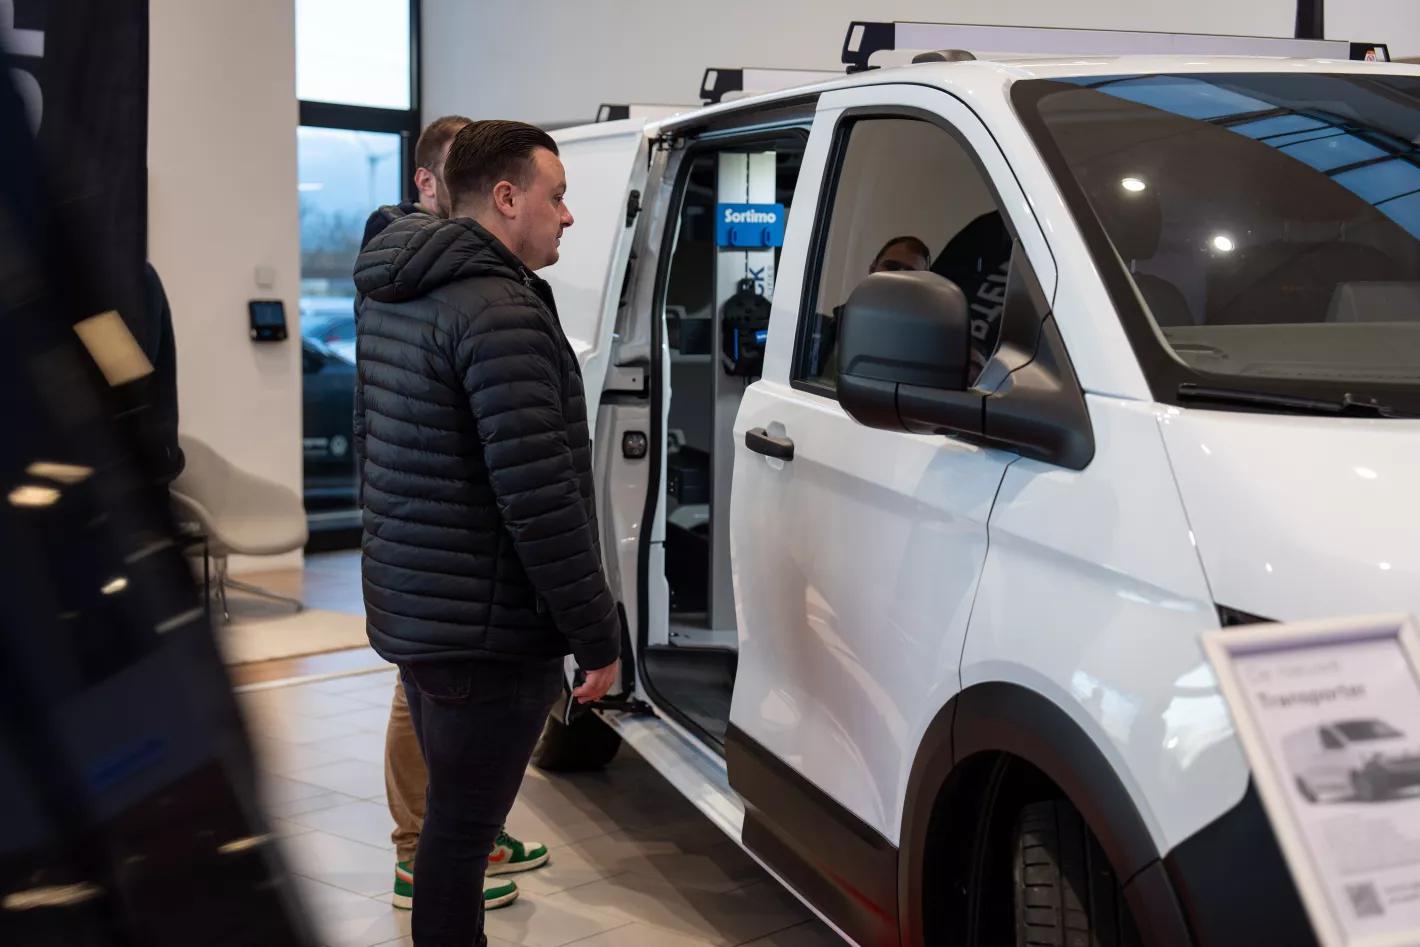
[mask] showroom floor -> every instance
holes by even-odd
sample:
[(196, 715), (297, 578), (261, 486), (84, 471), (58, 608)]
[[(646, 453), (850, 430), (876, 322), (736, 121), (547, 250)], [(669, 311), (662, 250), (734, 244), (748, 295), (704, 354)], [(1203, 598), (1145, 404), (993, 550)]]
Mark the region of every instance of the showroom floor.
[[(516, 876), (523, 895), (514, 905), (488, 914), (487, 929), (493, 946), (559, 947), (566, 944), (684, 947), (707, 944), (800, 947), (840, 942), (633, 752), (623, 751), (605, 772), (552, 777), (531, 768), (508, 824), (514, 834), (550, 845), (552, 859), (546, 868)], [(382, 769), (384, 730), (395, 674), (382, 670), (286, 687), (269, 681), (241, 688), (240, 698), (263, 769), (267, 812), (327, 944), (338, 947), (409, 944), (409, 914), (388, 905), (394, 862)], [(307, 601), (326, 609), (351, 608), (342, 598), (359, 592), (349, 573), (359, 560), (345, 553), (313, 560), (299, 581)], [(307, 659), (334, 667), (364, 660), (358, 653), (344, 652)], [(250, 679), (249, 666), (233, 669), (236, 680)]]

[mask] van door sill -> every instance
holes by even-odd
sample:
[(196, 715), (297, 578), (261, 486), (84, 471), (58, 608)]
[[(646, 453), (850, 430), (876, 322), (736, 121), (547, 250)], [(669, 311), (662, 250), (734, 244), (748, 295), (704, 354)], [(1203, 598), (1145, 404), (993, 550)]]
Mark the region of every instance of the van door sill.
[(680, 727), (658, 715), (631, 715), (616, 713), (599, 713), (602, 719), (622, 736), (624, 741), (639, 754), (713, 823), (738, 844), (741, 839), (745, 809), (739, 797), (730, 787), (724, 760), (703, 746)]
[(683, 727), (659, 715), (631, 715), (597, 711), (598, 715), (697, 809), (736, 843), (775, 881), (796, 898), (814, 915), (849, 944), (856, 944), (853, 940), (756, 854), (743, 846), (744, 809), (742, 800), (729, 786), (725, 760), (687, 733)]

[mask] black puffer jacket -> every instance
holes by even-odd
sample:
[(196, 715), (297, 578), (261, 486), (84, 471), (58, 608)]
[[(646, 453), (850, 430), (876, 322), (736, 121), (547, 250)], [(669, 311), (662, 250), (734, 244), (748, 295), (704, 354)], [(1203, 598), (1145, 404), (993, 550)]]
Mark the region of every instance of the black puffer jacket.
[(362, 566), (369, 638), (377, 653), (398, 664), (469, 658), (519, 660), (575, 653), (581, 667), (605, 667), (618, 657), (620, 624), (599, 556), (585, 399), (578, 364), (558, 322), (550, 288), (472, 219), (445, 220), (386, 208), (394, 221), (368, 243), (356, 261), (355, 279), (358, 292), (356, 448), (360, 466), (364, 532)]

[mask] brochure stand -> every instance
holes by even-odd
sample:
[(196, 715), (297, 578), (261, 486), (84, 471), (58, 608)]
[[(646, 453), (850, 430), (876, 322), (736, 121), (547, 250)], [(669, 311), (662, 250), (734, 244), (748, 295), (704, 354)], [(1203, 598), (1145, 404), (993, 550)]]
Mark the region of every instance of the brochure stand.
[(1267, 813), (1322, 947), (1397, 947), (1420, 944), (1420, 638), (1413, 618), (1394, 615), (1225, 629), (1204, 635), (1204, 648), (1216, 672)]

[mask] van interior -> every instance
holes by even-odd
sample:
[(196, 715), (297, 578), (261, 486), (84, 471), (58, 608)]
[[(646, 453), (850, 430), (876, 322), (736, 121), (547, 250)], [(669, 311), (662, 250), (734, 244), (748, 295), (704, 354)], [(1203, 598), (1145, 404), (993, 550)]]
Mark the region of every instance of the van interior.
[(724, 744), (736, 666), (736, 624), (731, 576), (728, 523), (734, 453), (731, 431), (744, 389), (758, 377), (758, 370), (730, 364), (722, 354), (725, 307), (744, 303), (730, 298), (747, 290), (771, 300), (780, 247), (746, 250), (717, 247), (716, 210), (721, 203), (779, 203), (790, 211), (806, 138), (802, 133), (694, 150), (682, 163), (673, 249), (669, 254), (661, 309), (662, 329), (671, 357), (663, 503), (665, 519), (664, 571), (669, 603), (668, 622), (652, 621), (651, 635), (640, 655), (645, 676), (659, 699), (716, 744)]

